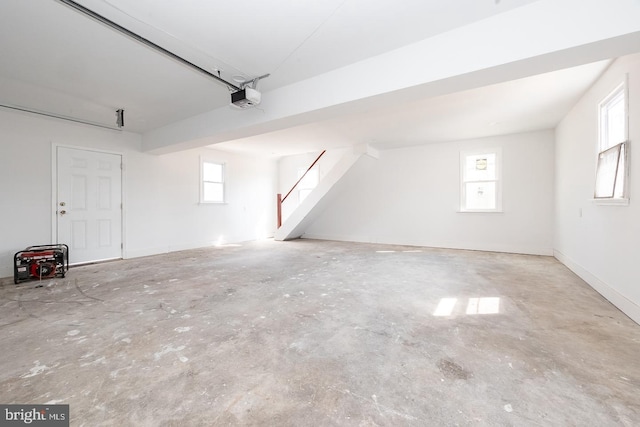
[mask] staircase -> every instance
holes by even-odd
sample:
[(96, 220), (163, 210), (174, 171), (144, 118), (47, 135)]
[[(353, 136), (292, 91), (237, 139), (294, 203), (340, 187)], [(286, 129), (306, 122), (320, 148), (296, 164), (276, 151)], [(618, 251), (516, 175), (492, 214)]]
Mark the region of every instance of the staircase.
[(275, 232), (274, 239), (278, 241), (290, 240), (300, 238), (304, 233), (306, 229), (317, 217), (323, 210), (328, 201), (328, 197), (335, 186), (345, 175), (358, 160), (362, 155), (366, 154), (374, 158), (378, 158), (378, 154), (376, 150), (365, 144), (353, 147), (351, 151), (346, 152), (343, 156), (324, 177), (314, 189), (290, 215)]

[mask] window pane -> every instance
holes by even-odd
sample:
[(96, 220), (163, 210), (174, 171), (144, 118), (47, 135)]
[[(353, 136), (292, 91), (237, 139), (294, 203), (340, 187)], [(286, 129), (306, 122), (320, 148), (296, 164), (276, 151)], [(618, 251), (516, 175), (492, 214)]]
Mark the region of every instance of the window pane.
[[(316, 166), (310, 170), (308, 172), (298, 185), (298, 189), (312, 189), (316, 187), (318, 183), (319, 179), (319, 172)], [(298, 180), (305, 173), (306, 169), (298, 169)]]
[(203, 165), (203, 180), (211, 182), (223, 182), (223, 165), (221, 164), (212, 163), (204, 162)]
[(596, 181), (595, 198), (610, 198), (614, 196), (615, 184), (620, 157), (621, 145), (617, 145), (600, 153), (598, 157), (598, 161), (596, 173)]
[(474, 182), (472, 183), (465, 183), (465, 208), (471, 210), (491, 210), (496, 209), (496, 182)]
[(496, 178), (496, 157), (495, 153), (487, 153), (489, 154), (472, 155), (466, 156), (465, 172), (464, 179), (466, 181), (495, 180)]
[(624, 190), (626, 171), (625, 172), (626, 154), (625, 146), (623, 143), (620, 147), (620, 154), (618, 162), (618, 168), (615, 186), (614, 193), (614, 197), (619, 198), (624, 197)]
[(611, 95), (609, 99), (600, 107), (600, 127), (601, 131), (600, 140), (600, 151), (603, 151), (621, 142), (625, 141), (626, 137), (626, 122), (625, 89), (623, 87), (618, 89), (618, 92)]
[(311, 193), (312, 189), (300, 189), (299, 192), (299, 203), (300, 203)]
[(203, 201), (208, 202), (224, 202), (224, 187), (222, 183), (203, 182)]
[(602, 148), (605, 149), (625, 140), (625, 118), (624, 97), (622, 92), (607, 104), (607, 122), (606, 126), (607, 132), (607, 146)]

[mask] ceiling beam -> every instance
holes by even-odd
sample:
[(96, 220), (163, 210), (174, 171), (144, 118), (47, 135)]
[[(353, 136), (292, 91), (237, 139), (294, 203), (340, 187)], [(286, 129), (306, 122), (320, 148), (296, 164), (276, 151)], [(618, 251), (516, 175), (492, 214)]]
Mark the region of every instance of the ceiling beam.
[(558, 70), (640, 51), (640, 3), (626, 0), (540, 0), (527, 5), (324, 74), (267, 92), (259, 110), (244, 111), (241, 115), (227, 106), (147, 132), (143, 136), (143, 151), (161, 154), (248, 137), (335, 117), (446, 94)]

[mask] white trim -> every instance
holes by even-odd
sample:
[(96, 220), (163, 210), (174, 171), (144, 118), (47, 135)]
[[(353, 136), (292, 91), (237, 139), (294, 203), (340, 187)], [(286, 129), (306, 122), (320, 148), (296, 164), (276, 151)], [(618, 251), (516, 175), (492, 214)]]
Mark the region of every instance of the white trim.
[(629, 198), (595, 198), (589, 200), (596, 205), (607, 206), (629, 206), (630, 202)]
[[(222, 246), (216, 241), (191, 241), (189, 242), (185, 242), (178, 244), (169, 244), (160, 246), (140, 248), (131, 251), (127, 254), (128, 258), (136, 258), (149, 256), (170, 253), (179, 251), (206, 248), (217, 247)], [(226, 242), (223, 244), (234, 244), (230, 242)]]
[[(5, 266), (0, 266), (0, 278), (10, 278), (12, 279), (11, 283), (13, 283), (14, 271), (12, 266), (7, 265)], [(15, 262), (14, 261), (14, 253), (10, 254), (11, 263)]]
[(57, 169), (57, 146), (62, 146), (52, 141), (51, 144), (51, 171), (52, 175), (51, 184), (51, 209), (50, 213), (51, 221), (51, 243), (56, 242), (57, 238)]
[(554, 256), (553, 248), (548, 248), (528, 246), (497, 244), (488, 245), (484, 244), (458, 244), (444, 241), (432, 242), (415, 239), (380, 238), (375, 236), (367, 235), (354, 235), (350, 236), (331, 234), (304, 233), (299, 237), (303, 239), (349, 242), (367, 243), (402, 246), (410, 246), (420, 248), (432, 248), (456, 250), (464, 250), (531, 255), (542, 256)]
[[(629, 110), (628, 73), (625, 73), (623, 81), (616, 86), (609, 94), (598, 103), (597, 110), (598, 129), (596, 153), (596, 159), (594, 173), (594, 196), (596, 191), (595, 185), (598, 172), (598, 158), (602, 152), (620, 143), (624, 143), (624, 156), (625, 154), (624, 165), (625, 169), (622, 198), (595, 198), (592, 200), (597, 200), (596, 205), (609, 205), (628, 206), (629, 202), (630, 186), (630, 158), (631, 158), (629, 138)], [(623, 140), (610, 144), (604, 149), (602, 139), (603, 133), (602, 124), (602, 108), (622, 92), (624, 98), (623, 102), (624, 108), (624, 131)]]
[(554, 257), (577, 275), (596, 291), (610, 302), (635, 322), (640, 324), (640, 306), (619, 292), (582, 266), (568, 257), (558, 250), (554, 250)]

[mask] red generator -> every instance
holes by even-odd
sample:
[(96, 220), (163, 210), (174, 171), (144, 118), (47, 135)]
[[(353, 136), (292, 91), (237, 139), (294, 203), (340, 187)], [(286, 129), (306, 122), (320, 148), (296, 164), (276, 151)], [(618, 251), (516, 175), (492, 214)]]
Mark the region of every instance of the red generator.
[(63, 244), (57, 244), (53, 245), (47, 245), (31, 246), (22, 251), (17, 252), (14, 256), (14, 280), (15, 284), (29, 280), (38, 280), (47, 279), (55, 277), (64, 277), (69, 268), (68, 254), (69, 250), (67, 245)]

